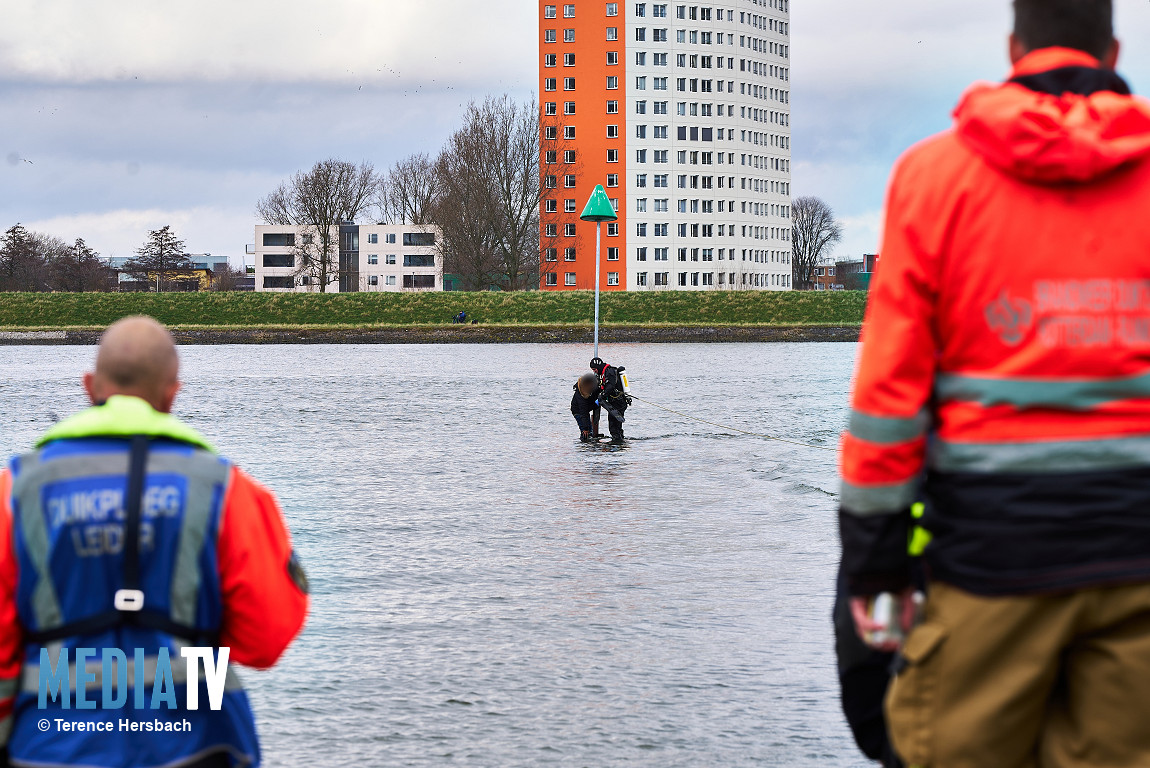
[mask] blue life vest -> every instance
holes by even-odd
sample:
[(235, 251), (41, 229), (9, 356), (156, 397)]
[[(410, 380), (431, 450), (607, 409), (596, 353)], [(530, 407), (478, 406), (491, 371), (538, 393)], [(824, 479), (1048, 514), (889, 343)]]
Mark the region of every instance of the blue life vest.
[[(253, 713), (237, 676), (229, 666), (220, 710), (211, 710), (202, 667), (199, 676), (199, 708), (188, 711), (183, 646), (217, 646), (223, 611), (217, 545), (231, 464), (214, 454), (196, 433), (170, 416), (156, 413), (143, 400), (117, 396), (57, 426), (46, 435), (39, 450), (12, 460), (13, 541), (18, 568), (17, 610), (28, 641), (8, 746), (13, 765), (58, 766), (179, 767), (218, 753), (229, 755), (234, 766), (256, 766), (260, 758)], [(122, 708), (102, 708), (103, 675), (112, 671), (101, 664), (102, 649), (118, 649), (124, 653), (128, 691)], [(41, 649), (46, 648), (54, 671), (61, 651), (68, 650), (70, 689), (38, 708)], [(77, 709), (76, 648), (93, 648), (85, 699), (96, 708)], [(167, 649), (173, 675), (155, 690), (159, 649)], [(83, 728), (104, 727), (105, 731), (58, 729), (56, 718)], [(174, 694), (175, 709), (161, 696), (169, 687)], [(143, 696), (134, 688), (137, 680), (143, 681)], [(142, 657), (143, 673), (135, 669)]]

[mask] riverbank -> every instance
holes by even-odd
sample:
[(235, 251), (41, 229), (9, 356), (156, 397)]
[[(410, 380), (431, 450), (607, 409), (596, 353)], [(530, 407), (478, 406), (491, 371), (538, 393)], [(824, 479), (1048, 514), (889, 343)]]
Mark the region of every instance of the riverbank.
[[(309, 328), (305, 327), (229, 328), (173, 328), (173, 334), (178, 344), (486, 344), (509, 343), (592, 343), (593, 328), (585, 326), (448, 325), (374, 328)], [(612, 326), (600, 328), (600, 341), (604, 343), (719, 343), (742, 342), (850, 342), (858, 340), (859, 326)], [(94, 345), (98, 342), (102, 329), (85, 329), (0, 331), (0, 345)]]
[[(483, 292), (368, 292), (341, 294), (293, 293), (0, 293), (0, 331), (96, 330), (130, 314), (146, 314), (173, 328), (192, 330), (270, 329), (361, 330), (452, 327), (452, 320), (460, 311), (481, 326), (590, 327), (593, 316), (594, 299), (591, 291), (550, 292), (532, 291), (513, 293)], [(600, 323), (604, 327), (850, 326), (861, 325), (867, 294), (858, 292), (686, 291), (612, 292), (601, 295)]]

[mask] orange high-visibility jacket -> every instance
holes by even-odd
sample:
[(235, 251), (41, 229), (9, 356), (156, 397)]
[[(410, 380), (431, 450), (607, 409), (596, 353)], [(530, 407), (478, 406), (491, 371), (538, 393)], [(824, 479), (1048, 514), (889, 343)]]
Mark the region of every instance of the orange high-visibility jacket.
[(842, 437), (840, 527), (850, 591), (861, 595), (906, 586), (908, 506), (920, 498), (927, 500), (926, 526), (934, 536), (925, 553), (930, 576), (982, 594), (1021, 593), (1150, 578), (1150, 102), (1131, 96), (1123, 81), (1084, 52), (1048, 47), (1018, 61), (1007, 83), (975, 85), (961, 98), (952, 129), (916, 145), (899, 160), (889, 185), (881, 253), (868, 302), (848, 430)]

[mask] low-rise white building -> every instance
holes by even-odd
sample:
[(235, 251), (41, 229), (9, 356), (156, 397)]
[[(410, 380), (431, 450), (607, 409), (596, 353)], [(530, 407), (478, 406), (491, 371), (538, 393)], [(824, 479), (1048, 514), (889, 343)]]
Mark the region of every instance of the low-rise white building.
[[(327, 292), (427, 290), (443, 290), (442, 256), (438, 248), (439, 229), (432, 225), (346, 224), (331, 229), (332, 254), (329, 259)], [(256, 225), (255, 230), (255, 275), (256, 291), (321, 291), (317, 268), (306, 268), (307, 261), (316, 262), (320, 238), (316, 227), (298, 226)]]

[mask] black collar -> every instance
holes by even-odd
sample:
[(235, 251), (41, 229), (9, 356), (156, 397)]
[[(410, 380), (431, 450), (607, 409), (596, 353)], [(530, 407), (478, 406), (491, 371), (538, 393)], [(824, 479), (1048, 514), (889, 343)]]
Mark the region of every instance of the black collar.
[(1130, 95), (1131, 91), (1126, 82), (1111, 69), (1082, 66), (1068, 66), (1028, 75), (1022, 75), (1012, 78), (1008, 82), (1019, 84), (1033, 91), (1060, 96), (1067, 92), (1085, 96), (1101, 91), (1110, 91), (1122, 95)]

